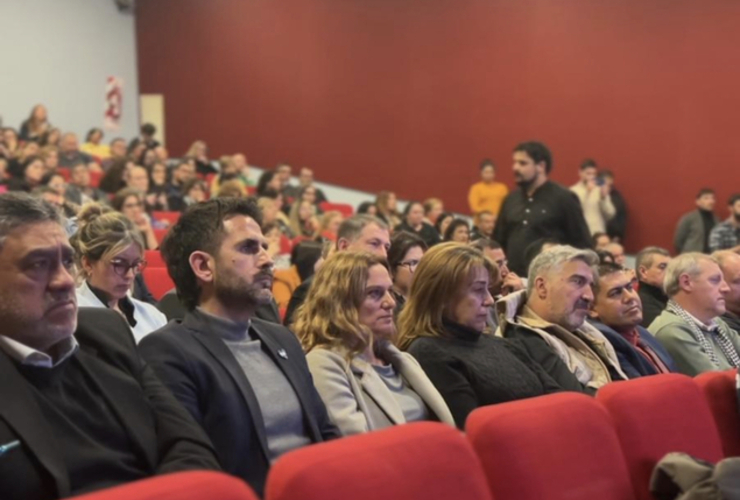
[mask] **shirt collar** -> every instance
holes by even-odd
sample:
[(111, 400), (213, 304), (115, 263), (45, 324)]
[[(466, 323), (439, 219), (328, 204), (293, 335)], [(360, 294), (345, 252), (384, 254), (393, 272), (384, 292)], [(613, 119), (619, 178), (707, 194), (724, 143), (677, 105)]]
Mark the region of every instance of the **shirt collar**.
[(684, 308), (684, 313), (703, 331), (714, 332), (719, 328), (719, 324), (714, 317), (708, 325), (704, 323), (690, 313)]
[(73, 355), (77, 352), (79, 345), (74, 336), (71, 336), (59, 342), (55, 347), (59, 356), (55, 361), (50, 355), (32, 348), (26, 345), (2, 335), (0, 335), (0, 349), (13, 359), (22, 365), (27, 365), (42, 368), (54, 368)]
[[(135, 308), (133, 303), (127, 295), (118, 300), (118, 307), (124, 315), (128, 323), (132, 328), (136, 326), (137, 322), (135, 318)], [(86, 284), (92, 293), (103, 303), (106, 308), (109, 308), (109, 304), (110, 296), (104, 291), (91, 285), (88, 281)]]

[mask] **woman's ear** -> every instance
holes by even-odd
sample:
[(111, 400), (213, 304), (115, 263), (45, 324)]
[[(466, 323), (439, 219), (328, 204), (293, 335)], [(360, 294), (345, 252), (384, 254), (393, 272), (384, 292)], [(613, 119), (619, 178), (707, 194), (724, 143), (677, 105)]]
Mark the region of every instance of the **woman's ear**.
[(197, 279), (209, 283), (213, 282), (214, 278), (214, 270), (213, 259), (211, 255), (203, 251), (194, 251), (189, 258), (189, 264)]

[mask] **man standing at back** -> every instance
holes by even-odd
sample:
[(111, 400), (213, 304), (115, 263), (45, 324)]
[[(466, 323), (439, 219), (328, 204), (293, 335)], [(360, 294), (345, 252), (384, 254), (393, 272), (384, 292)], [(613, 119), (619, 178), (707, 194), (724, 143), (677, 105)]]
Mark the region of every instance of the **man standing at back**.
[(515, 147), (513, 154), (514, 173), (519, 189), (511, 193), (505, 200), (498, 218), (494, 232), (494, 239), (502, 245), (509, 260), (509, 269), (520, 275), (526, 275), (524, 254), (527, 247), (535, 241), (546, 238), (579, 248), (591, 248), (591, 237), (577, 198), (571, 191), (549, 180), (549, 175), (552, 169), (552, 160), (550, 151), (544, 144), (537, 142), (524, 142)]
[(713, 211), (715, 204), (715, 194), (713, 190), (708, 188), (703, 188), (698, 193), (695, 201), (697, 209), (686, 214), (679, 220), (674, 237), (674, 243), (676, 250), (679, 254), (683, 253), (694, 252), (709, 253), (710, 249), (709, 244), (709, 236), (711, 231), (718, 222), (717, 218)]
[(616, 212), (614, 205), (612, 203), (608, 186), (603, 182), (599, 185), (597, 177), (597, 166), (595, 161), (588, 159), (583, 162), (579, 171), (580, 181), (570, 188), (578, 197), (581, 204), (585, 219), (591, 234), (602, 233), (606, 231), (606, 223), (615, 216)]

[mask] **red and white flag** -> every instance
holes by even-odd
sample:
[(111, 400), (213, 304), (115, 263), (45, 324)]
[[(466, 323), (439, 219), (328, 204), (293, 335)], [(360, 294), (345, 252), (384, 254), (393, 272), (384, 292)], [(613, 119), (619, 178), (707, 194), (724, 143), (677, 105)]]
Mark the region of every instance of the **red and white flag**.
[(118, 77), (111, 76), (107, 78), (106, 89), (106, 96), (104, 118), (104, 125), (106, 129), (119, 130), (122, 113), (123, 80)]

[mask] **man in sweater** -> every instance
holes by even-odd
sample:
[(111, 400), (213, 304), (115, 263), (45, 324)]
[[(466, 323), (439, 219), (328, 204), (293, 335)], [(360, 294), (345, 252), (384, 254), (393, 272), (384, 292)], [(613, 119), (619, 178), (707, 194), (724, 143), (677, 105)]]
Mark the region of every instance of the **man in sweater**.
[(711, 231), (709, 237), (709, 250), (713, 252), (721, 250), (730, 250), (734, 252), (740, 252), (740, 194), (735, 194), (730, 197), (728, 204), (729, 214), (728, 219), (716, 225)]
[(219, 470), (210, 444), (200, 428), (139, 358), (130, 329), (118, 312), (102, 309), (78, 309), (75, 296), (74, 253), (68, 242), (59, 213), (49, 204), (24, 194), (0, 195), (0, 372), (0, 478), (0, 496), (5, 500), (65, 498), (169, 472), (202, 469)]
[(610, 192), (610, 186), (603, 182), (601, 178), (597, 179), (597, 166), (594, 160), (587, 159), (583, 162), (579, 170), (580, 181), (569, 188), (578, 196), (590, 234), (606, 232), (606, 223), (615, 216), (616, 211), (611, 199)]
[(648, 329), (663, 345), (676, 363), (678, 371), (692, 377), (706, 371), (723, 370), (740, 367), (740, 336), (720, 318), (726, 311), (726, 296), (730, 291), (719, 266), (714, 258), (697, 252), (691, 252), (677, 257), (667, 266), (664, 287), (669, 299), (667, 307), (652, 323)]
[(490, 159), (484, 159), (480, 165), (480, 172), (481, 180), (475, 184), (470, 188), (468, 198), (471, 214), (477, 219), (478, 214), (484, 211), (488, 211), (495, 215), (499, 213), (502, 204), (508, 193), (508, 189), (506, 185), (499, 182), (495, 182), (495, 167), (493, 163)]
[(703, 188), (697, 193), (696, 202), (697, 209), (684, 215), (679, 221), (674, 236), (674, 245), (678, 253), (696, 252), (709, 253), (710, 249), (709, 244), (709, 236), (711, 231), (718, 222), (717, 218), (713, 211), (715, 204), (715, 194), (713, 190), (708, 188)]
[(647, 328), (652, 322), (666, 307), (668, 300), (663, 288), (666, 269), (671, 260), (671, 256), (667, 250), (654, 246), (643, 248), (636, 256), (636, 273), (639, 284), (639, 296), (642, 304), (643, 318), (641, 325)]
[(735, 252), (728, 250), (722, 250), (711, 255), (718, 263), (729, 290), (725, 295), (725, 302), (726, 310), (722, 318), (729, 327), (736, 332), (740, 333), (740, 256)]

